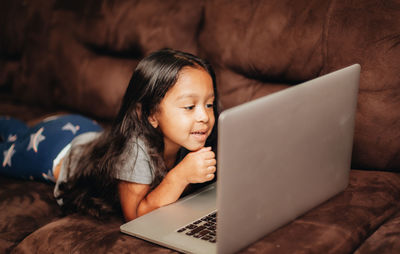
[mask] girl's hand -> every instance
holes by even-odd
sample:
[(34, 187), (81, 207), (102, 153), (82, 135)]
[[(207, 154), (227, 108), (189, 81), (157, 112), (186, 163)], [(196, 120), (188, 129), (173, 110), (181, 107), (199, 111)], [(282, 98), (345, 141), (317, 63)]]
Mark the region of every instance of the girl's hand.
[(192, 183), (201, 183), (212, 180), (215, 176), (214, 174), (216, 170), (216, 165), (215, 152), (211, 151), (211, 147), (204, 147), (199, 150), (194, 152), (191, 152), (185, 156), (185, 158), (178, 164), (176, 168), (179, 172), (179, 174), (182, 180), (186, 181), (187, 184)]

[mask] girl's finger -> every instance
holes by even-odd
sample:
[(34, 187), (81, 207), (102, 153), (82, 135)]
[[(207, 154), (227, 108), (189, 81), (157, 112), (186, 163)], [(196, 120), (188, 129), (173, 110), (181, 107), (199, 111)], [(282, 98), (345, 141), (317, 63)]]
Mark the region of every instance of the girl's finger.
[(207, 174), (206, 177), (207, 180), (212, 180), (214, 178), (214, 174)]
[(214, 166), (210, 166), (207, 168), (209, 173), (214, 173), (216, 171), (216, 167)]
[(215, 166), (216, 164), (216, 159), (210, 159), (205, 161), (206, 166)]

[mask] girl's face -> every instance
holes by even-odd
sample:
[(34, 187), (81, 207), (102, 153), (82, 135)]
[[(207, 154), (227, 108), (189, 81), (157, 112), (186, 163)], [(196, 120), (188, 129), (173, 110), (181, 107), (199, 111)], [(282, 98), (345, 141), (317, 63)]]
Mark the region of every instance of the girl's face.
[(203, 147), (214, 126), (215, 120), (213, 108), (214, 100), (214, 95), (213, 84), (211, 76), (204, 69), (190, 68), (186, 67), (181, 70), (177, 81), (173, 87), (169, 89), (159, 105), (159, 110), (149, 117), (150, 122), (154, 128), (159, 128), (163, 134), (164, 138), (164, 149), (166, 154), (176, 153), (181, 146), (191, 151), (196, 151)]

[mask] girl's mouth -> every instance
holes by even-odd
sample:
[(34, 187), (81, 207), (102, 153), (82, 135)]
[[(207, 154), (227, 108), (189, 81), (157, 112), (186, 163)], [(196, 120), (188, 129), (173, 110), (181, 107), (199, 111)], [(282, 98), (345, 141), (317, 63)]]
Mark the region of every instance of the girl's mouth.
[(200, 141), (205, 141), (207, 139), (208, 135), (207, 136), (207, 131), (197, 131), (189, 133), (196, 139)]
[(206, 133), (207, 132), (198, 131), (196, 132), (191, 132), (191, 134), (200, 135), (205, 135)]

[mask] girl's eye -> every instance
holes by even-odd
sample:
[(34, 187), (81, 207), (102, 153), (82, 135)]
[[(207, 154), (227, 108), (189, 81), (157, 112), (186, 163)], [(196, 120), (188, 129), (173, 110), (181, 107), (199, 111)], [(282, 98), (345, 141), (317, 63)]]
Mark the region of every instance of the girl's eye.
[(210, 103), (205, 105), (207, 106), (205, 107), (209, 108), (213, 108), (213, 103)]
[(186, 110), (190, 110), (194, 109), (195, 106), (193, 105), (189, 106), (185, 106), (184, 109)]

